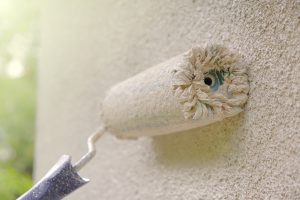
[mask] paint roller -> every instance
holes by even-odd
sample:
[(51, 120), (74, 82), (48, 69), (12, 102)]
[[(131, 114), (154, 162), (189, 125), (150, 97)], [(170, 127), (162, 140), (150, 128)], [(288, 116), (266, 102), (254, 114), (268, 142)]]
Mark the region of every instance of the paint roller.
[(249, 87), (246, 69), (237, 54), (220, 45), (210, 45), (205, 47), (195, 47), (184, 53), (148, 69), (112, 87), (107, 93), (102, 103), (102, 113), (101, 115), (103, 123), (98, 130), (89, 137), (88, 142), (89, 151), (76, 163), (72, 165), (70, 156), (64, 155), (45, 177), (30, 190), (18, 199), (21, 200), (32, 200), (61, 199), (78, 188), (87, 183), (87, 180), (80, 177), (77, 172), (89, 162), (96, 155), (95, 143), (106, 131), (122, 139), (127, 139), (138, 138), (144, 136), (153, 136), (173, 133), (203, 126), (216, 122), (237, 114), (242, 111), (248, 97)]

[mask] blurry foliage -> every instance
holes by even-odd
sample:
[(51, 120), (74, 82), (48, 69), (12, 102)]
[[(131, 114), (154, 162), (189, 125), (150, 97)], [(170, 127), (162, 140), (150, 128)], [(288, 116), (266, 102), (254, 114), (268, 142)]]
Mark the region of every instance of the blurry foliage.
[(0, 174), (1, 172), (0, 181), (0, 190), (1, 200), (11, 200), (15, 199), (27, 190), (31, 185), (32, 184), (31, 177), (24, 173), (21, 173), (15, 170), (15, 169), (11, 167), (7, 167), (3, 169), (0, 168)]
[(0, 0), (0, 200), (10, 200), (15, 199), (27, 190), (32, 184), (33, 148), (35, 110), (35, 82), (36, 60), (36, 32), (38, 11), (37, 0)]

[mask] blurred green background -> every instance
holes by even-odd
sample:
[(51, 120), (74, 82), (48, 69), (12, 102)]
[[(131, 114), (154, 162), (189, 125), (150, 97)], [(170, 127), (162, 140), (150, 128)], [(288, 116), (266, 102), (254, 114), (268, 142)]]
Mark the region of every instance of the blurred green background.
[(10, 200), (15, 199), (32, 186), (34, 137), (35, 127), (34, 123), (35, 119), (35, 110), (36, 82), (35, 78), (36, 74), (36, 57), (38, 18), (38, 5), (36, 0), (0, 0), (0, 200)]

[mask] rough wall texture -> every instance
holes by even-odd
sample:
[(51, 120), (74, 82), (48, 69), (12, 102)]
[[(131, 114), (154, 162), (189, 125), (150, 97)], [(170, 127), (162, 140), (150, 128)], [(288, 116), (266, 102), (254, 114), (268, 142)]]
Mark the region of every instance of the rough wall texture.
[(159, 1), (113, 1), (109, 0), (69, 1), (50, 0), (44, 5), (42, 21), (39, 84), (39, 95), (36, 152), (36, 177), (40, 178), (63, 153), (73, 155), (73, 161), (77, 160), (86, 150), (85, 140), (89, 133), (94, 130), (99, 122), (99, 105), (109, 87), (151, 66), (187, 50), (195, 44), (218, 43), (223, 44), (240, 52), (248, 64), (250, 84), (250, 97), (244, 113), (224, 121), (203, 128), (166, 136), (151, 138), (143, 138), (137, 141), (121, 141), (107, 134), (98, 144), (99, 154), (80, 174), (91, 179), (91, 183), (72, 195), (68, 199), (136, 200), (141, 199), (151, 200), (248, 199), (300, 199), (300, 118), (299, 114), (300, 48), (300, 1), (205, 1), (195, 0), (183, 1), (179, 0)]

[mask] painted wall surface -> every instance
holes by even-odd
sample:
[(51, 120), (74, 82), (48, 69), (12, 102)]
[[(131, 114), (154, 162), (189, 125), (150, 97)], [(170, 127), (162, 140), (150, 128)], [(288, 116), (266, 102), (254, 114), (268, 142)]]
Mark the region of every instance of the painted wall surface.
[(300, 1), (226, 1), (193, 0), (139, 1), (109, 0), (70, 1), (50, 0), (43, 7), (42, 18), (39, 79), (38, 112), (36, 150), (36, 178), (40, 178), (58, 159), (63, 154), (71, 154), (75, 162), (87, 151), (86, 138), (100, 123), (100, 103), (108, 89), (113, 85), (134, 75), (143, 70), (183, 52), (196, 44), (219, 43), (240, 52), (248, 66), (250, 85), (250, 96), (244, 113), (224, 121), (202, 128), (180, 133), (152, 138), (142, 138), (136, 141), (123, 141), (107, 134), (98, 144), (98, 154), (93, 161), (80, 172), (82, 176), (92, 179), (90, 183), (80, 190), (67, 198), (77, 200), (95, 199), (112, 200), (182, 200), (241, 199), (300, 199), (300, 104), (299, 100), (300, 62)]

